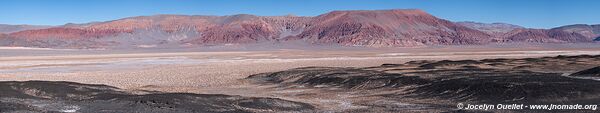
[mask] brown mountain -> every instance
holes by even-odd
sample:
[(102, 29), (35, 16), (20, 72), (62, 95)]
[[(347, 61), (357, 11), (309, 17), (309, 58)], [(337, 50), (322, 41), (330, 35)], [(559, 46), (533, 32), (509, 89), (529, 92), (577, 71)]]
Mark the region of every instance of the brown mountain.
[(478, 44), (485, 43), (489, 41), (490, 36), (480, 31), (467, 28), (463, 26), (457, 25), (449, 21), (437, 18), (420, 10), (382, 10), (380, 11), (336, 11), (317, 16), (310, 22), (310, 26), (305, 31), (298, 35), (298, 38), (308, 40), (311, 42), (324, 43), (338, 43), (344, 45), (373, 46), (414, 46), (430, 44), (436, 45), (441, 44), (445, 45), (454, 44)]
[(344, 11), (335, 11), (314, 17), (280, 16), (257, 16), (244, 14), (227, 16), (201, 16), (167, 15), (143, 16), (126, 18), (112, 21), (81, 24), (69, 24), (62, 26), (44, 29), (28, 30), (12, 33), (7, 36), (0, 37), (0, 46), (24, 46), (47, 47), (84, 48), (144, 47), (172, 47), (254, 43), (265, 42), (277, 42), (298, 41), (313, 44), (378, 47), (418, 46), (429, 45), (449, 45), (482, 44), (493, 42), (591, 42), (592, 38), (583, 32), (570, 32), (566, 30), (553, 29), (549, 30), (516, 28), (501, 34), (492, 34), (487, 30), (482, 30), (483, 27), (475, 27), (451, 22), (431, 15), (423, 11), (414, 9), (406, 10)]

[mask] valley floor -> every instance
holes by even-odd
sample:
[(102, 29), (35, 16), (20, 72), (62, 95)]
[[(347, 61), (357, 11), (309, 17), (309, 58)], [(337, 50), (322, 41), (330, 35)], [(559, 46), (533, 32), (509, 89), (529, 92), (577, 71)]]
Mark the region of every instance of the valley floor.
[[(493, 49), (479, 48), (421, 48), (387, 49), (337, 50), (297, 50), (291, 49), (260, 51), (199, 52), (191, 51), (154, 51), (150, 52), (126, 51), (111, 52), (107, 50), (45, 50), (16, 48), (9, 49), (0, 47), (0, 52), (5, 51), (12, 54), (0, 55), (0, 81), (28, 81), (32, 80), (51, 81), (66, 81), (89, 84), (102, 84), (117, 87), (121, 89), (133, 91), (154, 91), (180, 93), (215, 94), (236, 95), (248, 97), (268, 97), (307, 103), (311, 104), (324, 111), (341, 111), (365, 108), (364, 104), (355, 103), (360, 101), (348, 99), (356, 94), (365, 92), (344, 92), (327, 95), (297, 96), (297, 92), (320, 92), (312, 89), (291, 89), (279, 90), (277, 86), (257, 84), (251, 81), (245, 80), (248, 76), (263, 73), (280, 71), (302, 67), (368, 67), (379, 66), (383, 64), (402, 64), (409, 61), (422, 60), (476, 60), (494, 58), (523, 58), (565, 55), (600, 55), (600, 48), (566, 48), (562, 49), (550, 48), (497, 48)], [(566, 70), (561, 73), (573, 73), (581, 70)], [(395, 103), (399, 104), (409, 104), (407, 103)]]

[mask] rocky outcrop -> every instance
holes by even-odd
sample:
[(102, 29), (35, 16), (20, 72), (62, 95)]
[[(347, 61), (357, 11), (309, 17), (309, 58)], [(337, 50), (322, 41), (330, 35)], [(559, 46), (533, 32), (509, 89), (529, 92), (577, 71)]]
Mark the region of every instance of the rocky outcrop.
[(556, 74), (551, 74), (535, 73), (531, 73), (514, 74), (506, 73), (509, 75), (501, 76), (486, 76), (463, 78), (459, 78), (433, 82), (429, 84), (415, 88), (411, 95), (418, 98), (440, 98), (457, 100), (462, 101), (475, 101), (492, 103), (497, 102), (525, 102), (530, 103), (541, 102), (552, 99), (563, 99), (567, 101), (571, 101), (592, 96), (600, 93), (600, 90), (589, 86), (600, 86), (600, 82), (592, 80), (570, 78), (561, 76)]
[(317, 67), (305, 67), (278, 72), (261, 74), (249, 76), (248, 78), (264, 82), (276, 83), (290, 86), (299, 85), (304, 85), (314, 87), (335, 87), (353, 89), (367, 89), (382, 88), (391, 87), (389, 88), (398, 87), (402, 87), (412, 85), (416, 85), (425, 84), (430, 81), (414, 76), (404, 76), (397, 74), (384, 73), (379, 71), (366, 70), (362, 69), (350, 68)]
[(557, 102), (564, 103), (587, 103), (600, 100), (600, 88), (600, 81), (584, 78), (578, 76), (597, 76), (600, 68), (598, 67), (576, 73), (569, 77), (564, 76), (559, 72), (571, 71), (600, 64), (600, 55), (581, 55), (579, 56), (563, 56), (538, 58), (506, 59), (463, 60), (453, 61), (449, 60), (437, 61), (414, 61), (401, 64), (385, 64), (380, 66), (359, 68), (347, 67), (343, 68), (335, 67), (305, 67), (276, 72), (258, 74), (250, 76), (246, 79), (261, 84), (275, 84), (284, 89), (289, 88), (308, 88), (338, 91), (354, 91), (375, 92), (379, 95), (396, 99), (402, 98), (429, 99), (449, 101), (453, 104), (459, 102), (482, 103), (490, 104), (495, 103), (553, 103)]
[(571, 74), (570, 76), (586, 77), (600, 77), (600, 66), (596, 67), (584, 70)]
[(103, 85), (82, 84), (70, 82), (30, 81), (19, 82), (13, 81), (5, 81), (0, 83), (0, 112), (85, 112), (89, 113), (98, 112), (122, 112), (173, 113), (224, 112), (263, 112), (267, 111), (274, 112), (307, 112), (316, 108), (308, 104), (273, 98), (248, 97), (213, 94), (169, 93), (151, 92), (146, 92), (143, 94), (133, 94), (115, 87)]

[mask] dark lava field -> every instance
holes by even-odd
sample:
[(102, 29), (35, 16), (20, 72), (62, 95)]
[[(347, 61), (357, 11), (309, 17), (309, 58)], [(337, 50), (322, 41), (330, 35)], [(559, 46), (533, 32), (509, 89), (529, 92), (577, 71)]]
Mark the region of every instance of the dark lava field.
[[(460, 103), (479, 104), (563, 104), (600, 104), (600, 55), (581, 55), (579, 56), (562, 56), (537, 58), (507, 59), (462, 60), (456, 61), (445, 60), (439, 61), (413, 61), (402, 64), (385, 64), (375, 67), (358, 68), (346, 67), (306, 67), (277, 72), (253, 75), (247, 78), (260, 84), (276, 84), (279, 89), (321, 89), (317, 92), (309, 92), (305, 94), (297, 94), (311, 96), (311, 93), (350, 92), (354, 95), (350, 99), (356, 104), (367, 107), (356, 109), (345, 110), (344, 112), (550, 112), (545, 110), (503, 110), (469, 111), (457, 109), (456, 105)], [(596, 112), (589, 110), (578, 110), (574, 111), (564, 110), (555, 110), (551, 112)]]

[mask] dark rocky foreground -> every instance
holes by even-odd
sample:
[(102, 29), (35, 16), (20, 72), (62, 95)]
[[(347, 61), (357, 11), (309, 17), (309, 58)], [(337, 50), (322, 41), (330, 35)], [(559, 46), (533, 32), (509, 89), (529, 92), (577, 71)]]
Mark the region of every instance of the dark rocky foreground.
[[(461, 60), (457, 61), (446, 60), (440, 61), (413, 61), (402, 64), (384, 64), (380, 66), (363, 68), (341, 67), (306, 67), (277, 72), (253, 75), (247, 78), (260, 84), (275, 84), (280, 89), (319, 89), (323, 92), (363, 92), (355, 94), (355, 104), (367, 107), (360, 109), (350, 109), (345, 112), (405, 112), (409, 111), (422, 112), (464, 112), (456, 108), (457, 103), (492, 104), (600, 104), (600, 81), (592, 76), (599, 77), (600, 55), (581, 55), (579, 56), (563, 56), (536, 58), (508, 59)], [(396, 104), (382, 103), (383, 100), (393, 100), (398, 103), (416, 103), (425, 107), (416, 110), (403, 108)], [(524, 112), (516, 110), (492, 111), (495, 112)], [(544, 110), (525, 110), (525, 112), (548, 112)], [(594, 112), (588, 110), (564, 111), (567, 112)]]
[(279, 112), (302, 111), (308, 111), (315, 108), (308, 104), (283, 100), (274, 98), (262, 98), (209, 94), (170, 93), (150, 92), (140, 92), (144, 94), (135, 94), (117, 89), (119, 88), (103, 85), (95, 85), (66, 82), (34, 81), (18, 82), (8, 81), (10, 82), (0, 82), (0, 112), (73, 112), (90, 113), (94, 112), (111, 113), (132, 113), (136, 112), (141, 113), (187, 113), (210, 112)]
[(600, 77), (600, 66), (596, 67), (585, 70), (575, 73), (574, 73), (569, 76), (573, 76), (588, 77)]

